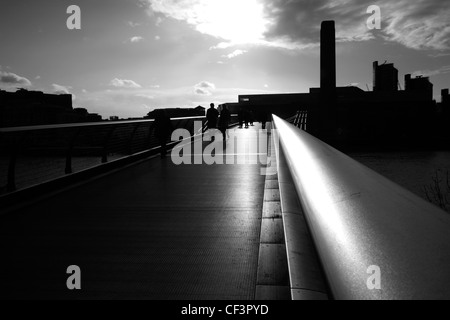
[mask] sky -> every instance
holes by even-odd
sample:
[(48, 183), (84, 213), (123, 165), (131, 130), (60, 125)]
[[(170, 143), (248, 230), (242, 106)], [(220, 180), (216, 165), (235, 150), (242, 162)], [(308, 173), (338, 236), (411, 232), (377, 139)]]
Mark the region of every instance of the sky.
[[(436, 100), (440, 101), (440, 90), (450, 87), (450, 1), (446, 0), (187, 0), (2, 0), (0, 7), (0, 88), (9, 91), (23, 88), (51, 93), (72, 93), (74, 107), (83, 107), (106, 118), (112, 116), (127, 117), (142, 117), (155, 108), (165, 108), (207, 106), (211, 103), (237, 102), (240, 94), (288, 93), (309, 92), (309, 87), (319, 87), (319, 57), (320, 25), (322, 20), (335, 20), (337, 41), (337, 82), (339, 86), (355, 85), (364, 90), (372, 89), (372, 65), (374, 61), (394, 63), (399, 72), (399, 79), (403, 88), (405, 74), (430, 76)], [(373, 13), (366, 10), (374, 4), (381, 9), (381, 29), (370, 29), (366, 23)], [(66, 25), (73, 15), (66, 10), (71, 4), (80, 7), (80, 29), (70, 30)]]

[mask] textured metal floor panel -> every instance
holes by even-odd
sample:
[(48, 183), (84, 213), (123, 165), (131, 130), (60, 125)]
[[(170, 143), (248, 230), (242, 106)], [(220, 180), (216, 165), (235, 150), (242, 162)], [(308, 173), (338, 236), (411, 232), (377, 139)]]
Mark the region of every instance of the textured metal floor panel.
[[(184, 299), (253, 299), (255, 294), (259, 244), (265, 177), (260, 176), (260, 165), (174, 165), (169, 158), (163, 160), (153, 159), (90, 182), (46, 200), (32, 207), (0, 217), (0, 247), (1, 251), (0, 288), (0, 298), (57, 298)], [(82, 290), (69, 292), (66, 287), (66, 268), (70, 265), (78, 265), (81, 269)]]

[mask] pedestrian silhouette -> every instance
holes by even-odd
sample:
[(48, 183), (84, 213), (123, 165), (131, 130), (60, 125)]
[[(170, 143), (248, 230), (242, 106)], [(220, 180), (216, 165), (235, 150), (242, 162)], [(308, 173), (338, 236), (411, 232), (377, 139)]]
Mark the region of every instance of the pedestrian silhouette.
[(247, 129), (249, 128), (250, 114), (248, 110), (244, 110), (244, 116), (245, 128)]
[(238, 115), (239, 126), (240, 130), (243, 126), (244, 120), (244, 112), (243, 108), (240, 108)]
[(254, 126), (254, 115), (253, 111), (249, 111), (249, 118), (250, 126)]
[(226, 140), (227, 132), (228, 127), (231, 119), (231, 115), (229, 111), (226, 106), (225, 104), (220, 114), (219, 123), (219, 129), (222, 133), (223, 137), (223, 141), (225, 141)]
[(214, 107), (214, 103), (212, 103), (211, 102), (210, 107), (207, 111), (206, 117), (207, 119), (207, 129), (213, 129), (217, 128), (217, 121), (219, 116), (219, 112)]
[(266, 127), (266, 123), (268, 118), (267, 113), (266, 111), (262, 111), (260, 115), (260, 120), (262, 124), (262, 129), (265, 129)]
[(161, 158), (165, 158), (167, 151), (167, 142), (172, 133), (173, 129), (170, 119), (167, 115), (166, 111), (158, 108), (155, 112), (155, 121), (154, 125), (155, 135), (159, 142), (161, 146)]

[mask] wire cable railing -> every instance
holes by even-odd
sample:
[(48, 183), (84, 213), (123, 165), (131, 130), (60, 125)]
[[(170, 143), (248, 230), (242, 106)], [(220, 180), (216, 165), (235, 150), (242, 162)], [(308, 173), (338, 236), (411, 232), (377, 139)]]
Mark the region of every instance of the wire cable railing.
[[(135, 154), (143, 151), (158, 148), (160, 144), (154, 133), (154, 120), (139, 120), (135, 121), (108, 121), (96, 123), (85, 123), (35, 126), (8, 128), (0, 128), (0, 186), (4, 186), (1, 193), (8, 193), (82, 170)], [(184, 128), (194, 135), (194, 121), (200, 121), (204, 127), (206, 117), (171, 118), (173, 129)]]

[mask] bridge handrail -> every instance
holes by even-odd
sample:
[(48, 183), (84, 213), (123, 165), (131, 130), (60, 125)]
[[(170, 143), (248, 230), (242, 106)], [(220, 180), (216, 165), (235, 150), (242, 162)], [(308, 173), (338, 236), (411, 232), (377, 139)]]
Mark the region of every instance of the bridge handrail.
[[(154, 119), (147, 119), (143, 120), (133, 120), (111, 121), (94, 122), (76, 123), (57, 124), (49, 125), (21, 126), (22, 127), (8, 127), (0, 128), (0, 132), (6, 133), (17, 132), (35, 131), (44, 130), (58, 129), (67, 128), (74, 128), (89, 127), (118, 125), (129, 124), (135, 124), (150, 123), (154, 122)], [(181, 120), (202, 119), (207, 118), (204, 116), (197, 116), (193, 117), (183, 117), (171, 118), (171, 120)]]
[(280, 139), (280, 146), (283, 150), (316, 248), (333, 298), (338, 299), (450, 299), (450, 216), (442, 210), (389, 180), (314, 137), (273, 115), (275, 129)]
[[(136, 124), (150, 123), (154, 122), (154, 119), (144, 119), (142, 120), (130, 120), (108, 121), (95, 122), (73, 123), (60, 124), (42, 125), (25, 126), (13, 127), (0, 127), (0, 133), (5, 133), (22, 132), (33, 131), (46, 130), (66, 128), (76, 128), (87, 127), (119, 125)], [(207, 116), (193, 116), (191, 117), (174, 117), (170, 120), (186, 120), (205, 119)], [(237, 117), (237, 114), (232, 114), (231, 117)]]
[[(159, 142), (154, 132), (154, 119), (147, 120), (109, 121), (99, 122), (77, 123), (0, 128), (0, 136), (1, 156), (9, 158), (8, 167), (4, 169), (4, 162), (2, 170), (7, 171), (5, 186), (0, 185), (0, 194), (12, 192), (17, 190), (16, 177), (16, 163), (23, 152), (33, 150), (33, 146), (39, 150), (47, 150), (51, 152), (61, 154), (65, 159), (65, 166), (60, 171), (60, 176), (75, 173), (72, 162), (74, 150), (82, 150), (86, 153), (98, 156), (102, 164), (107, 163), (110, 153), (121, 153), (117, 157), (126, 157), (147, 150), (159, 147)], [(193, 136), (200, 133), (194, 131), (194, 121), (206, 122), (206, 116), (199, 116), (195, 117), (189, 117), (171, 118), (173, 129), (182, 128), (189, 130)], [(45, 177), (46, 171), (33, 173)], [(54, 168), (50, 167), (49, 173), (55, 176)], [(86, 168), (94, 164), (88, 164)]]
[[(12, 192), (27, 186), (27, 181), (21, 181), (22, 187), (18, 187), (16, 181), (16, 164), (21, 155), (27, 152), (33, 152), (37, 156), (42, 151), (53, 156), (64, 153), (65, 165), (59, 172), (63, 175), (73, 174), (75, 170), (73, 164), (74, 152), (83, 153), (94, 156), (98, 156), (102, 165), (109, 162), (109, 155), (114, 155), (115, 158), (123, 158), (138, 154), (146, 150), (152, 152), (160, 148), (159, 139), (155, 136), (153, 119), (141, 120), (111, 121), (30, 126), (0, 128), (0, 156), (8, 158), (7, 169), (3, 158), (0, 175), (1, 179), (6, 176), (6, 186), (2, 186), (4, 181), (0, 181), (0, 194)], [(205, 116), (194, 116), (192, 117), (175, 117), (171, 118), (173, 129), (187, 129), (192, 136), (201, 135), (206, 129), (207, 121)], [(35, 173), (42, 182), (46, 182), (46, 174), (58, 175), (51, 166), (48, 171), (45, 164), (44, 169), (39, 172), (32, 172), (30, 180), (36, 181)], [(201, 129), (197, 130), (194, 122), (202, 121)], [(230, 125), (236, 124), (236, 115), (232, 115), (233, 120)], [(84, 165), (85, 168), (91, 167), (93, 163)], [(177, 142), (167, 142), (170, 147)], [(77, 164), (78, 172), (81, 167)], [(33, 161), (43, 164), (43, 162)]]

